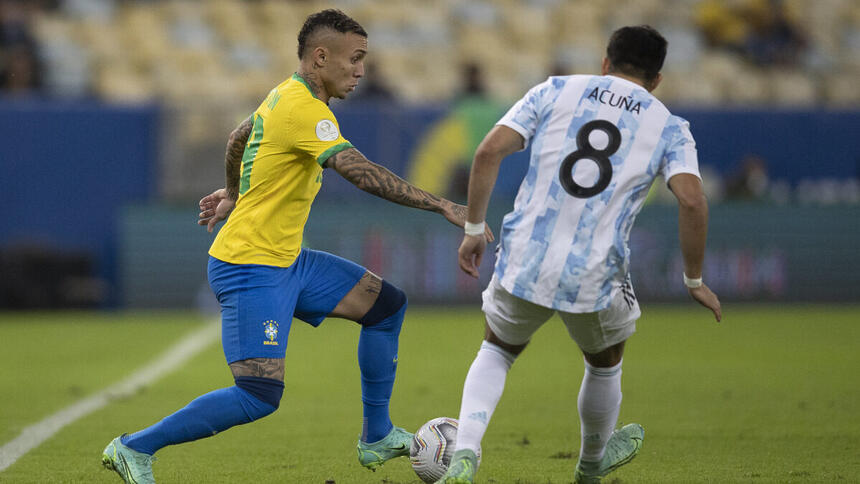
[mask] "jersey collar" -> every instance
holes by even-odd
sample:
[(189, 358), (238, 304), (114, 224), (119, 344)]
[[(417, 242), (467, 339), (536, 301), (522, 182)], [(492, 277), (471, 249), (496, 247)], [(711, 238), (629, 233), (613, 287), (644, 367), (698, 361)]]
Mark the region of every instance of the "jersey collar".
[(296, 80), (303, 84), (308, 90), (315, 99), (319, 99), (314, 93), (313, 91), (308, 84), (307, 81), (300, 76), (296, 73), (294, 73), (291, 78), (292, 80)]

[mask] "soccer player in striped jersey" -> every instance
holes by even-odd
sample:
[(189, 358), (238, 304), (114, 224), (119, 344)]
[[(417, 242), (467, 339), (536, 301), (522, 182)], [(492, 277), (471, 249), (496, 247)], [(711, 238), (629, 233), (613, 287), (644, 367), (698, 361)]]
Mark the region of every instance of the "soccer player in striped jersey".
[(356, 21), (337, 10), (325, 10), (308, 17), (298, 36), (299, 71), (270, 91), (255, 112), (232, 133), (226, 153), (226, 187), (200, 200), (200, 224), (211, 230), (220, 221), (230, 217), (210, 248), (209, 282), (222, 307), (222, 346), (236, 385), (202, 395), (183, 408), (146, 429), (115, 438), (104, 451), (102, 464), (118, 473), (127, 483), (153, 483), (152, 454), (166, 446), (208, 437), (229, 428), (265, 417), (277, 409), (284, 389), (284, 361), (289, 329), (294, 316), (316, 327), (327, 317), (347, 318), (361, 324), (358, 350), (364, 421), (357, 449), (360, 464), (374, 470), (390, 459), (408, 454), (412, 434), (391, 424), (388, 407), (396, 372), (398, 339), (407, 304), (404, 292), (361, 266), (331, 254), (301, 247), (303, 231), (313, 201), (320, 188), (323, 169), (329, 167), (361, 189), (396, 203), (439, 213), (456, 226), (464, 227), (466, 208), (417, 188), (364, 157), (342, 135), (327, 102), (333, 97), (343, 98), (355, 88), (364, 73), (364, 59), (367, 53), (367, 33)]
[(633, 334), (640, 311), (630, 279), (628, 239), (631, 227), (656, 176), (662, 175), (679, 202), (679, 236), (685, 271), (678, 276), (694, 299), (712, 311), (718, 322), (722, 314), (717, 296), (701, 281), (708, 213), (699, 173), (695, 144), (686, 121), (674, 115), (651, 93), (659, 84), (668, 42), (649, 26), (623, 27), (612, 34), (600, 74), (553, 77), (531, 89), (489, 132), (475, 153), (469, 185), (466, 233), (459, 250), (460, 269), (475, 277), (487, 243), (481, 238), (487, 206), (502, 158), (531, 144), (530, 165), (516, 197), (513, 211), (504, 218), (493, 277), (483, 295), (483, 308), (486, 318), (485, 339), (466, 377), (461, 405), (456, 453), (442, 483), (471, 483), (476, 469), (475, 454), (503, 390), (507, 372), (534, 332), (557, 311), (584, 355), (585, 371), (577, 401), (581, 427), (581, 448), (573, 479), (579, 483), (597, 482), (608, 473), (631, 460), (641, 447), (645, 431), (636, 423), (614, 431), (621, 402), (621, 365), (625, 341)]

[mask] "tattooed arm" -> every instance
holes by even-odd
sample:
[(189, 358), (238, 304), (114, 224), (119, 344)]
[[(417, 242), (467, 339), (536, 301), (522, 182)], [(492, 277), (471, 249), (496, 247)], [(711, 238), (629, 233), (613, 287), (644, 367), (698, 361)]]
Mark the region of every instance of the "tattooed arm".
[(226, 181), (225, 185), (228, 197), (234, 201), (238, 199), (238, 195), (241, 161), (244, 153), (244, 149), (253, 127), (253, 116), (250, 116), (231, 132), (227, 146), (225, 155), (226, 177)]
[(200, 210), (198, 224), (207, 226), (207, 231), (212, 232), (216, 224), (227, 217), (234, 207), (238, 196), (241, 161), (247, 141), (253, 126), (253, 115), (245, 120), (235, 129), (231, 132), (225, 154), (225, 167), (226, 175), (225, 188), (219, 189), (200, 200), (199, 205)]
[[(334, 155), (326, 161), (324, 166), (333, 170), (362, 190), (398, 204), (439, 213), (452, 223), (463, 228), (466, 218), (466, 207), (437, 196), (418, 188), (399, 177), (387, 169), (367, 159), (356, 148), (349, 148)], [(487, 240), (492, 241), (492, 233), (487, 231)]]

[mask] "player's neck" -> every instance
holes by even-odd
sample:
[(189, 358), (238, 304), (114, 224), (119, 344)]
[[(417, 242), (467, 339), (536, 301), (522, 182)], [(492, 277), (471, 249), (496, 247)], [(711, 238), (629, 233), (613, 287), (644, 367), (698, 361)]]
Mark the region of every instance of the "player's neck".
[(632, 76), (627, 75), (617, 72), (608, 72), (606, 75), (617, 77), (634, 83), (641, 86), (646, 89), (650, 91), (649, 86), (642, 79)]
[(302, 66), (300, 66), (296, 74), (302, 78), (305, 82), (315, 97), (327, 104), (328, 104), (330, 98), (329, 94), (325, 91), (324, 86), (318, 74)]

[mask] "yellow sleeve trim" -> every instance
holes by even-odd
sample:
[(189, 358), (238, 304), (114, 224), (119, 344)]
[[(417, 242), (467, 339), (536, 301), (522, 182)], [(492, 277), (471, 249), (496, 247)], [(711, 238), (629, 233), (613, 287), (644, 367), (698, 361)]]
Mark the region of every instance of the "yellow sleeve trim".
[(317, 159), (317, 163), (321, 166), (333, 155), (342, 151), (349, 148), (353, 148), (353, 145), (349, 142), (344, 142), (333, 146), (324, 151)]

